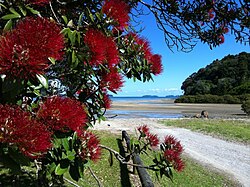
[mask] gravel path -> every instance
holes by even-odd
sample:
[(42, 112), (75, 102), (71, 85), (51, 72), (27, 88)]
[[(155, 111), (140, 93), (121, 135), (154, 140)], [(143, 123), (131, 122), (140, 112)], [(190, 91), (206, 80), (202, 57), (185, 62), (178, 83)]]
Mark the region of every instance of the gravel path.
[(147, 124), (153, 132), (158, 134), (161, 139), (167, 134), (171, 134), (180, 140), (183, 146), (184, 146), (185, 152), (195, 159), (207, 165), (211, 166), (231, 175), (245, 187), (250, 187), (250, 146), (240, 145), (236, 143), (229, 142), (206, 135), (188, 130), (179, 128), (167, 127), (157, 122), (157, 119), (152, 119), (139, 118), (135, 119), (111, 119), (108, 121), (101, 122), (100, 124), (95, 125), (94, 130), (105, 130), (113, 132), (121, 132), (121, 130), (125, 130), (131, 133), (134, 133), (136, 128), (141, 125)]

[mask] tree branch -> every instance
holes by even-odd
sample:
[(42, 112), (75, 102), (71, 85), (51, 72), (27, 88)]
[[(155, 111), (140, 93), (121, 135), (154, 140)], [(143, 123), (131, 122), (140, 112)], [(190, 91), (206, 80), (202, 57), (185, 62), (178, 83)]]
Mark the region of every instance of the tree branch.
[(98, 183), (98, 187), (103, 187), (103, 186), (100, 181), (94, 173), (92, 169), (90, 168), (92, 167), (88, 167), (89, 170), (91, 174), (97, 182)]

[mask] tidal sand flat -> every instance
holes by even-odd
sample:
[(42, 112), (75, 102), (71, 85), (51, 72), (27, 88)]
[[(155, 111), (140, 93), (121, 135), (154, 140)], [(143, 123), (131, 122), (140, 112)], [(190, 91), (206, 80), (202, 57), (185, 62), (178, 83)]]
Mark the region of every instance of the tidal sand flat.
[(130, 98), (122, 100), (113, 100), (111, 107), (107, 113), (107, 117), (115, 116), (119, 118), (135, 118), (139, 117), (148, 118), (174, 118), (191, 117), (201, 113), (201, 111), (206, 110), (208, 113), (210, 118), (246, 118), (246, 116), (242, 110), (240, 104), (196, 104), (178, 103), (174, 103), (174, 99), (163, 98), (157, 99), (143, 98), (145, 99), (134, 99), (128, 100)]

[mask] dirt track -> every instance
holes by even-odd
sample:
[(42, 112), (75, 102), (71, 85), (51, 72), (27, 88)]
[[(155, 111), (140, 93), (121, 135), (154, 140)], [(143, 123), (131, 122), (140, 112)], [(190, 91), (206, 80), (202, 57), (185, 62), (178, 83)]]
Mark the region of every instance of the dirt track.
[(157, 119), (141, 118), (133, 118), (129, 119), (111, 119), (108, 121), (101, 122), (100, 124), (95, 125), (94, 130), (105, 130), (116, 133), (125, 130), (131, 133), (134, 133), (136, 128), (141, 125), (147, 124), (152, 130), (154, 132), (158, 134), (161, 139), (167, 134), (171, 134), (178, 138), (184, 146), (185, 152), (195, 159), (201, 162), (210, 166), (218, 169), (228, 174), (234, 178), (238, 181), (245, 187), (250, 187), (250, 179), (249, 175), (250, 171), (250, 146), (242, 145), (235, 143), (229, 142), (199, 133), (193, 132), (189, 130), (185, 129), (175, 128), (171, 127), (167, 127), (159, 123), (158, 123)]

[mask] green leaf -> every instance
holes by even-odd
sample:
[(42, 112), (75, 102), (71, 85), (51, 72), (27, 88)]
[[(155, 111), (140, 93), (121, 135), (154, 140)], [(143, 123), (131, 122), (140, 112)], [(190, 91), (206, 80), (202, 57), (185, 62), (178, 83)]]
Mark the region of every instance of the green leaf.
[(52, 162), (48, 168), (49, 173), (53, 173), (55, 171), (56, 167), (56, 165), (54, 161), (53, 164)]
[(120, 52), (124, 54), (125, 52), (125, 50), (123, 49), (119, 49)]
[(66, 172), (68, 171), (69, 163), (67, 160), (62, 160), (61, 163), (56, 166), (55, 173), (57, 175), (62, 175)]
[(36, 74), (36, 76), (41, 84), (42, 84), (44, 88), (48, 89), (48, 80), (45, 76), (40, 74)]
[(27, 14), (27, 12), (25, 8), (24, 10), (22, 6), (18, 6), (19, 9), (23, 15), (24, 16), (28, 15)]
[(81, 26), (82, 20), (84, 13), (83, 13), (79, 16), (78, 23), (78, 27)]
[(79, 32), (77, 32), (77, 41), (80, 46), (81, 43), (81, 33)]
[(88, 13), (87, 13), (89, 18), (90, 18), (93, 23), (94, 21), (94, 17), (90, 10), (89, 9), (88, 7), (87, 9)]
[(1, 19), (6, 20), (12, 19), (21, 18), (21, 16), (20, 15), (12, 14), (8, 14), (2, 17), (1, 18)]
[(75, 45), (76, 37), (76, 30), (75, 30), (70, 33), (69, 31), (68, 35), (71, 42), (71, 45), (74, 46)]
[(12, 173), (16, 174), (20, 174), (21, 170), (21, 169), (20, 165), (15, 162), (9, 155), (3, 154), (1, 156), (2, 159), (1, 160), (3, 165), (11, 170)]
[(101, 21), (103, 16), (102, 14), (101, 16), (101, 14), (97, 12), (96, 14), (95, 14), (98, 20)]
[(75, 158), (75, 152), (67, 151), (67, 156), (68, 160), (73, 161)]
[(59, 148), (61, 145), (61, 140), (57, 138), (54, 138), (53, 143), (53, 144), (55, 148)]
[(25, 7), (31, 12), (31, 13), (36, 15), (40, 14), (40, 12), (28, 6)]
[(56, 64), (56, 60), (54, 58), (50, 57), (48, 58), (50, 62), (54, 65)]
[(63, 28), (65, 29), (62, 29), (60, 33), (61, 33), (65, 36), (70, 32), (72, 31), (68, 28)]
[(67, 138), (63, 138), (62, 140), (62, 144), (65, 150), (68, 151), (69, 151), (69, 142)]
[(70, 20), (67, 25), (69, 27), (73, 27), (74, 25), (73, 20)]
[(16, 15), (21, 17), (21, 16), (18, 12), (17, 13), (15, 9), (11, 7), (10, 9), (9, 7), (10, 12)]
[(66, 16), (63, 15), (62, 17), (66, 25), (67, 23), (68, 25), (68, 20)]
[(25, 156), (16, 149), (17, 150), (15, 150), (11, 148), (10, 147), (8, 151), (10, 156), (16, 163), (17, 163), (24, 166), (28, 166), (30, 165), (30, 161), (28, 157)]
[(6, 9), (8, 8), (4, 5), (5, 4), (0, 3), (0, 6)]
[(75, 163), (70, 165), (69, 172), (70, 175), (73, 180), (78, 181), (81, 176), (80, 177), (80, 172), (79, 171), (77, 162)]
[(5, 32), (11, 30), (12, 26), (12, 22), (13, 23), (11, 19), (5, 24), (3, 31), (4, 29)]
[(74, 63), (76, 59), (75, 51), (73, 49), (72, 54), (72, 63)]
[(34, 90), (33, 93), (38, 96), (41, 96), (40, 90)]

